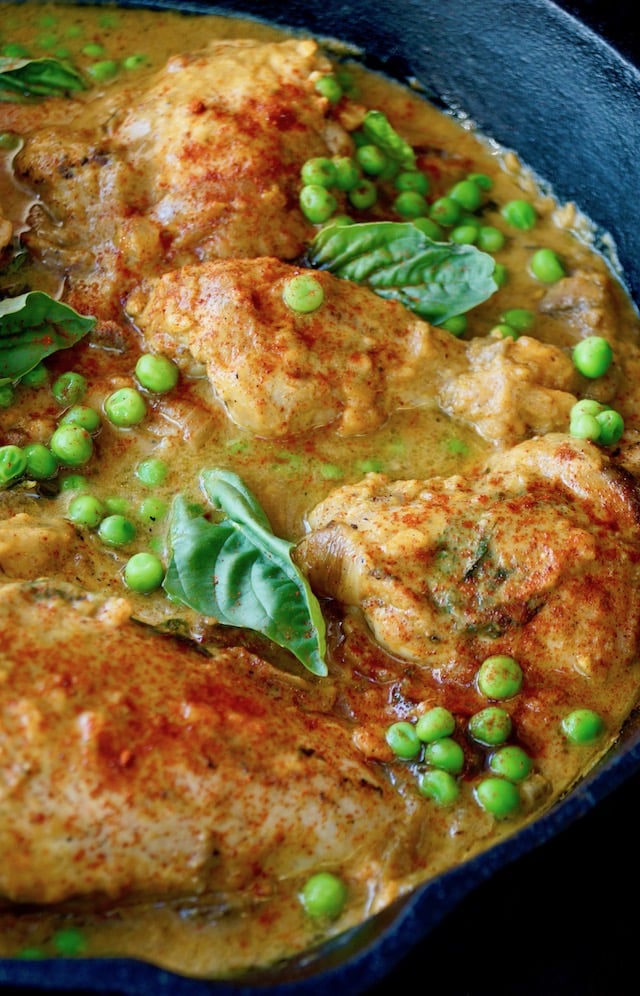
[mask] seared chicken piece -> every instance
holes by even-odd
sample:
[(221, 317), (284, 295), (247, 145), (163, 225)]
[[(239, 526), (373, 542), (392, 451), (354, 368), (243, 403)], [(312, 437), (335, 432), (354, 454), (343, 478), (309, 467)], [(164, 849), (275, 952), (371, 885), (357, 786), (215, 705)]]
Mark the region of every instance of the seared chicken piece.
[[(193, 260), (271, 254), (286, 258), (298, 256), (311, 230), (298, 207), (300, 167), (311, 156), (352, 151), (351, 139), (335, 120), (328, 120), (328, 101), (315, 91), (315, 79), (331, 69), (313, 41), (292, 39), (275, 44), (249, 40), (215, 41), (202, 51), (172, 58), (164, 69), (132, 87), (110, 88), (103, 94), (69, 103), (68, 124), (39, 128), (30, 133), (14, 164), (20, 182), (37, 195), (40, 203), (31, 213), (32, 232), (24, 237), (30, 248), (70, 277), (70, 304), (101, 317), (116, 317), (120, 295), (146, 274)], [(92, 232), (91, 248), (87, 248), (86, 232)], [(83, 124), (75, 123), (80, 109)]]
[(362, 482), (336, 490), (309, 514), (310, 533), (298, 546), (297, 557), (317, 592), (361, 609), (377, 640), (393, 654), (435, 668), (455, 667), (472, 649), (476, 658), (504, 652), (545, 669), (573, 669), (586, 674), (635, 657), (640, 633), (640, 546), (638, 488), (633, 478), (616, 469), (605, 455), (592, 444), (556, 434), (523, 443), (463, 476), (394, 482), (379, 474), (368, 475)]
[(17, 902), (50, 903), (88, 895), (116, 897), (218, 895), (222, 901), (238, 893), (268, 895), (278, 882), (325, 868), (349, 867), (349, 874), (367, 876), (383, 858), (403, 818), (404, 804), (382, 774), (366, 764), (351, 743), (349, 728), (324, 714), (305, 711), (305, 682), (282, 674), (246, 651), (235, 647), (210, 656), (131, 620), (127, 600), (97, 598), (65, 584), (45, 581), (0, 586), (0, 717), (0, 846), (5, 857), (0, 874), (0, 895)]
[(188, 266), (149, 280), (131, 294), (125, 306), (152, 350), (164, 352), (188, 364), (190, 357), (205, 365), (211, 384), (234, 422), (260, 436), (277, 437), (335, 421), (342, 436), (365, 432), (379, 426), (394, 410), (430, 403), (475, 426), (483, 436), (506, 446), (534, 434), (566, 427), (578, 377), (569, 356), (556, 348), (528, 338), (497, 340), (488, 337), (465, 343), (420, 319), (397, 303), (385, 300), (364, 287), (316, 270), (313, 274), (324, 290), (324, 304), (306, 315), (290, 309), (283, 300), (284, 284), (301, 270), (272, 258), (228, 260)]

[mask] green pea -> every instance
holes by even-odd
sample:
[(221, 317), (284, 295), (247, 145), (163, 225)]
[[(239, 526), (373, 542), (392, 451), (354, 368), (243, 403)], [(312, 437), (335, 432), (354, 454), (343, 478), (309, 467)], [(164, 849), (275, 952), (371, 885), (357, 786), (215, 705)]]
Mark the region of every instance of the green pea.
[(452, 227), (458, 224), (462, 213), (460, 204), (451, 197), (444, 196), (435, 200), (431, 205), (429, 209), (429, 217), (438, 224), (447, 227)]
[(68, 927), (56, 931), (53, 936), (52, 941), (54, 948), (59, 955), (67, 957), (72, 957), (80, 955), (86, 950), (87, 944), (86, 939), (82, 931), (77, 928), (72, 927)]
[(547, 248), (543, 248), (536, 251), (531, 258), (530, 263), (530, 268), (533, 275), (539, 280), (544, 283), (553, 283), (561, 279), (565, 274), (565, 270), (562, 262), (558, 256), (553, 250)]
[(458, 244), (474, 244), (477, 240), (479, 232), (478, 228), (472, 225), (465, 224), (461, 224), (452, 229), (450, 236), (451, 241)]
[(605, 727), (602, 717), (595, 711), (585, 708), (579, 708), (566, 715), (561, 722), (561, 728), (566, 738), (572, 743), (579, 745), (586, 745), (596, 741), (604, 734)]
[(498, 819), (508, 818), (518, 810), (520, 805), (520, 797), (518, 788), (512, 782), (500, 777), (488, 777), (477, 784), (474, 790), (474, 796), (480, 807)]
[(315, 311), (324, 303), (324, 290), (318, 279), (309, 273), (302, 273), (292, 277), (285, 282), (283, 289), (283, 300), (287, 306), (297, 313), (309, 313)]
[(11, 384), (0, 385), (0, 409), (7, 409), (11, 407), (15, 400), (15, 392)]
[(8, 58), (14, 58), (18, 59), (29, 58), (29, 50), (19, 43), (10, 43), (3, 46), (2, 51), (2, 55)]
[(54, 397), (59, 404), (65, 406), (76, 404), (80, 402), (85, 396), (87, 389), (87, 381), (83, 375), (74, 371), (69, 371), (60, 375), (56, 380), (52, 386), (52, 392)]
[(493, 180), (487, 175), (483, 173), (471, 173), (467, 175), (467, 179), (473, 181), (482, 190), (487, 192), (493, 188)]
[(393, 208), (401, 217), (410, 219), (424, 216), (428, 209), (427, 203), (423, 195), (416, 191), (407, 190), (399, 193), (393, 202)]
[(162, 520), (167, 512), (167, 503), (161, 499), (150, 497), (143, 500), (139, 505), (137, 514), (141, 521), (147, 524), (154, 524)]
[(474, 212), (479, 208), (482, 202), (482, 192), (479, 186), (473, 180), (467, 179), (459, 182), (454, 185), (449, 192), (449, 196), (467, 211)]
[(70, 466), (81, 466), (89, 461), (93, 453), (93, 440), (87, 430), (78, 425), (61, 425), (54, 431), (49, 444), (51, 450), (60, 463)]
[(45, 50), (53, 48), (57, 43), (57, 36), (54, 34), (48, 34), (44, 35), (41, 35), (37, 38), (36, 43), (39, 47)]
[(508, 713), (502, 708), (495, 706), (489, 706), (470, 717), (468, 731), (471, 737), (479, 743), (488, 746), (494, 746), (502, 744), (509, 738), (512, 728), (512, 722)]
[(299, 197), (299, 203), (301, 211), (308, 221), (315, 224), (321, 224), (327, 221), (335, 211), (337, 207), (336, 198), (323, 186), (319, 184), (307, 184), (302, 187)]
[(78, 474), (69, 474), (62, 478), (60, 484), (60, 490), (63, 492), (70, 491), (83, 490), (88, 487), (88, 480), (84, 475)]
[(426, 762), (437, 768), (444, 770), (452, 774), (458, 774), (463, 770), (464, 764), (464, 752), (461, 746), (456, 741), (449, 737), (445, 737), (432, 741), (426, 745), (424, 757)]
[(373, 473), (380, 473), (384, 471), (384, 464), (380, 459), (372, 457), (358, 461), (356, 465), (360, 474)]
[(26, 445), (23, 450), (27, 460), (26, 471), (26, 475), (35, 480), (46, 480), (55, 477), (58, 469), (58, 461), (55, 456), (48, 447), (43, 444), (38, 442), (34, 442)]
[(144, 398), (136, 388), (123, 387), (117, 390), (108, 396), (103, 403), (106, 416), (113, 425), (120, 427), (129, 427), (139, 424), (144, 418), (146, 414), (146, 404)]
[(624, 421), (621, 415), (616, 411), (612, 409), (608, 409), (595, 416), (596, 420), (600, 426), (600, 435), (598, 440), (601, 444), (606, 446), (615, 445), (620, 439), (624, 431)]
[(528, 331), (532, 329), (535, 322), (535, 317), (533, 312), (525, 308), (514, 308), (508, 310), (501, 315), (501, 320), (520, 333)]
[(490, 770), (497, 776), (505, 778), (509, 781), (517, 783), (526, 779), (531, 772), (533, 763), (528, 754), (520, 747), (516, 745), (507, 745), (500, 748), (492, 754), (489, 763)]
[(361, 178), (358, 182), (352, 189), (348, 191), (348, 198), (353, 207), (359, 210), (365, 210), (372, 207), (376, 203), (378, 195), (376, 187), (374, 183), (366, 178)]
[(324, 228), (334, 226), (346, 226), (351, 225), (355, 223), (353, 219), (349, 216), (345, 214), (335, 215), (325, 223)]
[(449, 772), (440, 768), (434, 768), (428, 770), (421, 775), (418, 782), (419, 792), (424, 796), (431, 799), (437, 804), (443, 806), (452, 805), (459, 797), (460, 789), (456, 778)]
[(82, 48), (82, 53), (87, 56), (91, 58), (97, 58), (105, 53), (104, 47), (102, 44), (90, 42)]
[(506, 266), (501, 263), (496, 263), (493, 272), (493, 277), (498, 287), (504, 286), (507, 282), (509, 278), (509, 274)]
[(307, 160), (303, 165), (301, 169), (301, 179), (304, 185), (318, 185), (326, 188), (330, 188), (336, 184), (337, 176), (337, 171), (335, 163), (331, 158), (318, 156)]
[(504, 234), (494, 226), (484, 225), (479, 228), (476, 245), (482, 250), (489, 253), (494, 253), (500, 251), (504, 246), (506, 240)]
[(518, 229), (527, 231), (532, 229), (535, 225), (537, 221), (537, 213), (533, 205), (529, 202), (523, 199), (514, 199), (505, 204), (501, 211), (503, 218), (512, 226)]
[(165, 461), (158, 458), (151, 457), (141, 462), (137, 467), (135, 471), (136, 477), (144, 484), (150, 487), (154, 487), (161, 484), (165, 479), (169, 468)]
[(377, 176), (384, 172), (387, 162), (387, 158), (383, 151), (375, 145), (371, 144), (364, 144), (356, 149), (356, 160), (358, 164), (365, 173), (371, 176)]
[(20, 382), (23, 386), (35, 388), (42, 386), (49, 381), (49, 373), (46, 367), (43, 363), (39, 363), (21, 377)]
[(506, 655), (494, 655), (485, 659), (478, 670), (476, 678), (478, 688), (482, 694), (491, 699), (502, 699), (509, 698), (519, 693), (521, 689), (523, 677), (521, 667), (514, 658)]
[(129, 513), (130, 503), (126, 498), (119, 496), (108, 496), (104, 500), (105, 511), (110, 514), (125, 516)]
[(335, 186), (340, 190), (345, 192), (354, 188), (358, 183), (361, 178), (361, 174), (357, 165), (351, 157), (345, 156), (335, 156), (333, 160), (336, 175)]
[(8, 444), (0, 447), (0, 487), (6, 486), (21, 477), (25, 471), (27, 466), (27, 458), (23, 450), (17, 446), (12, 444)]
[(441, 738), (448, 737), (455, 731), (455, 719), (452, 713), (447, 709), (441, 706), (435, 706), (419, 717), (415, 726), (415, 731), (419, 739), (426, 743), (430, 743)]
[(336, 77), (332, 75), (326, 75), (319, 78), (315, 83), (315, 89), (320, 95), (328, 100), (332, 104), (337, 104), (341, 99), (343, 95), (343, 89)]
[(123, 59), (122, 65), (125, 70), (133, 70), (138, 69), (146, 65), (149, 61), (145, 55), (139, 54), (133, 54)]
[(572, 407), (570, 411), (570, 419), (578, 418), (583, 415), (589, 415), (596, 416), (605, 410), (605, 406), (601, 403), (594, 399), (584, 398), (576, 402)]
[(445, 329), (455, 336), (457, 337), (463, 334), (467, 330), (468, 324), (467, 319), (465, 315), (456, 315), (451, 317), (440, 323), (440, 327)]
[(386, 732), (385, 738), (388, 745), (396, 756), (406, 760), (413, 759), (420, 753), (422, 745), (417, 733), (414, 725), (406, 721), (400, 721), (390, 725)]
[(117, 75), (119, 68), (118, 62), (114, 60), (101, 60), (89, 66), (86, 71), (89, 76), (98, 82), (104, 82), (113, 78)]
[(429, 238), (434, 241), (444, 241), (444, 234), (440, 226), (430, 218), (425, 216), (412, 219), (413, 224)]
[(113, 547), (123, 547), (134, 540), (136, 533), (135, 525), (126, 517), (120, 514), (110, 514), (101, 520), (98, 530), (98, 534), (104, 544)]
[(573, 363), (579, 373), (588, 378), (593, 379), (603, 376), (610, 368), (613, 358), (613, 353), (611, 345), (603, 336), (588, 336), (579, 342), (574, 348), (572, 352)]
[(127, 586), (133, 591), (145, 594), (150, 593), (160, 588), (164, 579), (165, 571), (161, 560), (152, 553), (141, 552), (133, 555), (127, 562), (124, 569), (124, 579)]
[(320, 872), (307, 879), (300, 893), (300, 899), (306, 913), (313, 918), (324, 918), (335, 919), (342, 913), (348, 897), (348, 890), (344, 881), (336, 875), (328, 872)]
[(89, 494), (81, 494), (74, 498), (71, 502), (68, 509), (67, 516), (71, 521), (78, 525), (85, 526), (90, 529), (96, 529), (104, 517), (104, 507), (98, 498)]
[(429, 192), (429, 181), (427, 176), (423, 173), (417, 170), (403, 170), (398, 173), (394, 179), (394, 186), (398, 192), (404, 192), (409, 191), (418, 193), (424, 196)]
[(154, 393), (167, 393), (175, 387), (179, 379), (179, 371), (177, 365), (169, 358), (163, 355), (146, 353), (140, 356), (135, 366), (135, 374), (142, 387)]
[(85, 429), (89, 433), (93, 434), (100, 428), (101, 420), (99, 413), (94, 409), (88, 406), (80, 405), (74, 405), (65, 412), (59, 421), (60, 426), (69, 424), (78, 425)]
[(570, 435), (576, 438), (585, 439), (595, 442), (599, 439), (601, 431), (601, 427), (595, 416), (587, 413), (578, 415), (570, 419)]
[(30, 946), (21, 949), (17, 954), (16, 957), (22, 960), (33, 961), (44, 959), (46, 955), (45, 951), (41, 948), (34, 946)]

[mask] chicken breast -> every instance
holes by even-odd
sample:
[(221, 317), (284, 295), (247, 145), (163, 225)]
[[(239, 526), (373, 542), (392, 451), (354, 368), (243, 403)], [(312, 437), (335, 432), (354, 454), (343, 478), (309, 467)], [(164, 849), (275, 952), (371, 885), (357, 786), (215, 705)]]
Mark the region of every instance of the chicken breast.
[(335, 719), (305, 710), (304, 682), (280, 674), (264, 661), (236, 647), (210, 656), (131, 620), (126, 599), (100, 599), (67, 585), (44, 581), (0, 585), (0, 847), (10, 857), (0, 870), (0, 894), (12, 901), (50, 903), (86, 895), (117, 897), (250, 893), (266, 895), (278, 880), (348, 863), (356, 877), (383, 856), (404, 808), (382, 774), (366, 764), (351, 745), (349, 732)]
[(380, 474), (368, 475), (362, 482), (338, 489), (309, 514), (310, 534), (298, 545), (297, 556), (316, 591), (361, 609), (377, 640), (391, 653), (434, 669), (451, 667), (495, 653), (508, 653), (543, 670), (567, 669), (587, 674), (608, 669), (614, 660), (621, 669), (636, 656), (640, 617), (638, 485), (592, 444), (556, 434), (526, 442), (478, 467), (474, 473), (425, 481), (392, 481)]
[(324, 291), (323, 305), (309, 313), (294, 312), (283, 300), (284, 285), (303, 270), (270, 257), (252, 260), (230, 260), (190, 265), (145, 282), (130, 295), (125, 307), (143, 334), (147, 347), (186, 362), (194, 359), (205, 366), (212, 387), (234, 422), (262, 437), (284, 436), (333, 422), (341, 435), (361, 434), (380, 426), (394, 410), (430, 404), (470, 424), (492, 442), (508, 446), (532, 434), (566, 428), (578, 378), (570, 357), (558, 348), (524, 336), (517, 340), (485, 337), (466, 343), (416, 317), (400, 304), (383, 299), (365, 287), (316, 270), (313, 275)]
[[(121, 294), (145, 274), (190, 260), (272, 254), (289, 259), (299, 254), (311, 229), (298, 207), (300, 167), (310, 156), (352, 151), (351, 139), (335, 120), (328, 121), (329, 102), (315, 91), (316, 78), (331, 69), (313, 41), (292, 39), (274, 44), (245, 40), (212, 41), (205, 50), (172, 58), (163, 70), (130, 87), (112, 88), (88, 100), (68, 101), (68, 124), (38, 127), (29, 134), (15, 161), (16, 176), (39, 199), (30, 216), (32, 231), (24, 238), (32, 250), (69, 277), (71, 303), (81, 311), (114, 318)], [(91, 247), (87, 246), (86, 231), (93, 233)]]

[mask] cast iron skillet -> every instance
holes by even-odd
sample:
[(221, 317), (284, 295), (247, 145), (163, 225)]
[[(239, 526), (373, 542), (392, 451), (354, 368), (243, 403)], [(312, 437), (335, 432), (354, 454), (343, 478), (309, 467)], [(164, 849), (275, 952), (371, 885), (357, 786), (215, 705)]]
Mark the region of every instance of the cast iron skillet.
[[(635, 836), (631, 831), (633, 796), (640, 788), (640, 721), (631, 720), (620, 741), (598, 768), (547, 815), (482, 856), (426, 885), (373, 920), (322, 949), (272, 971), (260, 973), (236, 983), (196, 982), (131, 960), (27, 962), (0, 960), (0, 984), (6, 992), (44, 991), (181, 996), (316, 996), (329, 992), (383, 996), (401, 985), (468, 995), (610, 996), (619, 991), (634, 952), (625, 952), (625, 923), (614, 903), (626, 901), (626, 885), (640, 884), (635, 867)], [(519, 153), (524, 162), (551, 184), (561, 200), (573, 200), (614, 242), (627, 287), (636, 301), (640, 301), (640, 199), (637, 195), (640, 157), (640, 52), (631, 32), (632, 4), (614, 3), (610, 12), (600, 0), (568, 0), (561, 5), (547, 0), (350, 0), (238, 0), (212, 5), (203, 0), (124, 0), (122, 5), (224, 11), (261, 18), (319, 35), (341, 38), (363, 52), (365, 64), (401, 80), (418, 81), (435, 101), (467, 112), (481, 130)], [(611, 957), (601, 946), (622, 941)]]

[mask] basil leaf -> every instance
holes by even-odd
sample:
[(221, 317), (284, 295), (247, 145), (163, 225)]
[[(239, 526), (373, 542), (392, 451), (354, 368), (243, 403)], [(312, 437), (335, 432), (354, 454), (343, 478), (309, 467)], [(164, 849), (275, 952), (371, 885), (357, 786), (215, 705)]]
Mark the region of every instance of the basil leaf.
[(340, 277), (368, 286), (381, 297), (398, 301), (421, 317), (437, 325), (456, 315), (463, 314), (487, 299), (499, 288), (493, 276), (495, 265), (494, 258), (470, 245), (434, 242), (411, 222), (373, 222), (347, 225), (329, 225), (316, 234), (307, 252), (307, 261), (311, 267), (326, 269)]
[(95, 326), (96, 318), (79, 315), (74, 309), (40, 291), (31, 291), (20, 296), (0, 300), (0, 385), (17, 380), (36, 366), (42, 360), (53, 353), (73, 345)]
[(414, 150), (395, 130), (386, 117), (384, 113), (377, 110), (369, 110), (363, 119), (362, 128), (363, 133), (371, 143), (375, 145), (391, 159), (400, 164), (403, 169), (408, 170), (415, 169), (416, 163)]
[(224, 469), (202, 472), (200, 485), (214, 507), (225, 515), (218, 521), (210, 521), (180, 495), (174, 500), (169, 529), (170, 560), (163, 586), (168, 595), (202, 614), (215, 617), (221, 624), (253, 630), (262, 634), (289, 651), (312, 673), (322, 676), (327, 675), (325, 625), (320, 606), (305, 577), (290, 558), (293, 544), (274, 536), (264, 511), (237, 475)]
[(68, 63), (52, 58), (30, 59), (20, 59), (0, 57), (0, 101), (26, 102), (34, 98), (54, 96), (63, 96), (70, 92), (85, 89), (84, 81), (76, 69)]

